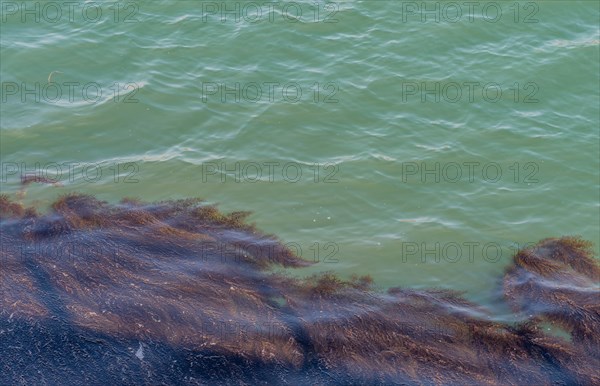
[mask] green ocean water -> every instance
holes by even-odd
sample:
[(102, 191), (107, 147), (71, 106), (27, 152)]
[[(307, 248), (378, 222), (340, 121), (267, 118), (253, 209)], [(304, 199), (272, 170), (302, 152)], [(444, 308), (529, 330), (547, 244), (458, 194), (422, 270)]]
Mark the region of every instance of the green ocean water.
[[(438, 287), (467, 291), (466, 297), (495, 308), (502, 273), (515, 248), (550, 236), (579, 235), (599, 245), (600, 221), (600, 7), (597, 1), (440, 2), (364, 1), (323, 2), (301, 1), (265, 5), (261, 2), (158, 1), (138, 2), (81, 2), (66, 6), (61, 2), (1, 2), (0, 44), (2, 192), (43, 209), (61, 194), (77, 190), (113, 202), (127, 196), (151, 201), (199, 196), (227, 211), (250, 210), (258, 227), (276, 235), (316, 265), (295, 274), (332, 270), (344, 276), (370, 273), (379, 286)], [(32, 184), (22, 193), (19, 178), (36, 173), (60, 181), (60, 185)]]

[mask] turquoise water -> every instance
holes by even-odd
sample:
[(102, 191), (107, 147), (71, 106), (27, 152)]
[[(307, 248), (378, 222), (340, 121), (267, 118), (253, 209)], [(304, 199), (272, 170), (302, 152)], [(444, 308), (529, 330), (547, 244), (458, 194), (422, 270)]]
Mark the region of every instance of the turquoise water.
[[(594, 242), (598, 252), (600, 225), (599, 5), (597, 1), (478, 2), (473, 10), (459, 2), (426, 2), (428, 12), (422, 12), (421, 2), (361, 1), (327, 3), (302, 1), (257, 9), (253, 2), (162, 1), (76, 4), (72, 10), (51, 2), (2, 2), (1, 47), (1, 135), (2, 191), (43, 208), (64, 192), (80, 191), (114, 202), (127, 195), (152, 200), (201, 196), (227, 210), (251, 210), (256, 225), (300, 249), (303, 256), (319, 262), (299, 275), (331, 269), (345, 276), (370, 273), (379, 286), (440, 287), (467, 291), (467, 297), (494, 307), (499, 280), (514, 248), (550, 236), (579, 235)], [(20, 175), (36, 172), (55, 179), (60, 185), (32, 184), (21, 192)]]

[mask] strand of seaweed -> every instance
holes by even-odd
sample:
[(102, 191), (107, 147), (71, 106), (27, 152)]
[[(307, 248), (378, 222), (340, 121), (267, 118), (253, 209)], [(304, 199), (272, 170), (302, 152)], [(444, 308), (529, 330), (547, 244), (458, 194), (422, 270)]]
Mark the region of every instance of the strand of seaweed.
[[(225, 214), (197, 199), (148, 203), (127, 199), (116, 205), (73, 193), (57, 200), (44, 215), (0, 195), (0, 384), (287, 384), (507, 385), (600, 385), (600, 317), (598, 283), (600, 268), (588, 242), (572, 237), (545, 239), (533, 248), (517, 252), (504, 277), (504, 297), (517, 313), (526, 314), (526, 322), (515, 325), (492, 322), (483, 317), (488, 311), (450, 291), (393, 288), (384, 293), (374, 289), (369, 276), (344, 280), (329, 272), (300, 279), (272, 270), (277, 267), (298, 267), (310, 264), (286, 249), (277, 237), (263, 233), (246, 222), (247, 212)], [(570, 340), (545, 334), (540, 324), (552, 321), (572, 335)], [(223, 245), (236, 252), (234, 258), (223, 255)]]

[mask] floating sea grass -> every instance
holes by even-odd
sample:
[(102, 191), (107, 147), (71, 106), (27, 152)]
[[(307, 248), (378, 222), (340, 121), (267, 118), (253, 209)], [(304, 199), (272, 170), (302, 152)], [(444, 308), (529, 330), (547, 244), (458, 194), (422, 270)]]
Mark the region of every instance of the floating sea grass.
[(24, 175), (22, 176), (21, 177), (21, 184), (22, 186), (26, 186), (32, 183), (50, 184), (56, 186), (62, 186), (62, 184), (57, 180), (46, 177), (34, 175)]
[[(509, 385), (600, 384), (598, 283), (600, 268), (587, 243), (577, 238), (548, 239), (516, 255), (504, 278), (505, 298), (526, 321), (515, 326), (491, 321), (487, 311), (451, 291), (393, 288), (384, 293), (374, 290), (370, 277), (354, 277), (346, 281), (329, 272), (299, 280), (273, 270), (277, 267), (299, 267), (311, 264), (290, 252), (275, 236), (264, 234), (245, 221), (247, 212), (225, 214), (197, 199), (148, 203), (129, 199), (115, 205), (84, 195), (67, 195), (56, 201), (44, 215), (0, 195), (0, 384), (294, 384)], [(540, 326), (547, 322), (556, 323), (571, 334), (571, 340), (545, 334)]]
[(577, 238), (565, 237), (560, 239), (550, 238), (539, 242), (535, 247), (520, 251), (514, 258), (515, 264), (507, 270), (504, 285), (505, 293), (515, 310), (535, 318), (549, 321), (568, 331), (578, 350), (582, 350), (597, 360), (600, 356), (600, 300), (598, 288), (600, 277), (600, 267), (596, 260), (592, 258), (591, 243)]

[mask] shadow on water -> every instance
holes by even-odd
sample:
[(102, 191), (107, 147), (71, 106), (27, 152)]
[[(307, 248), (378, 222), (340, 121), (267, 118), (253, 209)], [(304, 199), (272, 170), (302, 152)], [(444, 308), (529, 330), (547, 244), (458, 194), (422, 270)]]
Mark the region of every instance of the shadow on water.
[[(0, 384), (294, 384), (505, 385), (600, 384), (600, 307), (598, 285), (600, 269), (588, 242), (572, 237), (541, 240), (535, 247), (517, 252), (504, 277), (504, 299), (525, 322), (512, 325), (490, 321), (490, 311), (471, 303), (452, 291), (393, 288), (385, 292), (376, 291), (369, 276), (344, 280), (329, 272), (301, 279), (274, 272), (273, 267), (301, 267), (309, 264), (284, 247), (275, 236), (265, 234), (245, 222), (247, 212), (224, 214), (196, 199), (147, 203), (126, 199), (115, 206), (88, 196), (71, 194), (58, 199), (44, 215), (0, 195), (1, 258), (0, 263)], [(570, 340), (544, 333), (548, 322), (568, 332)]]

